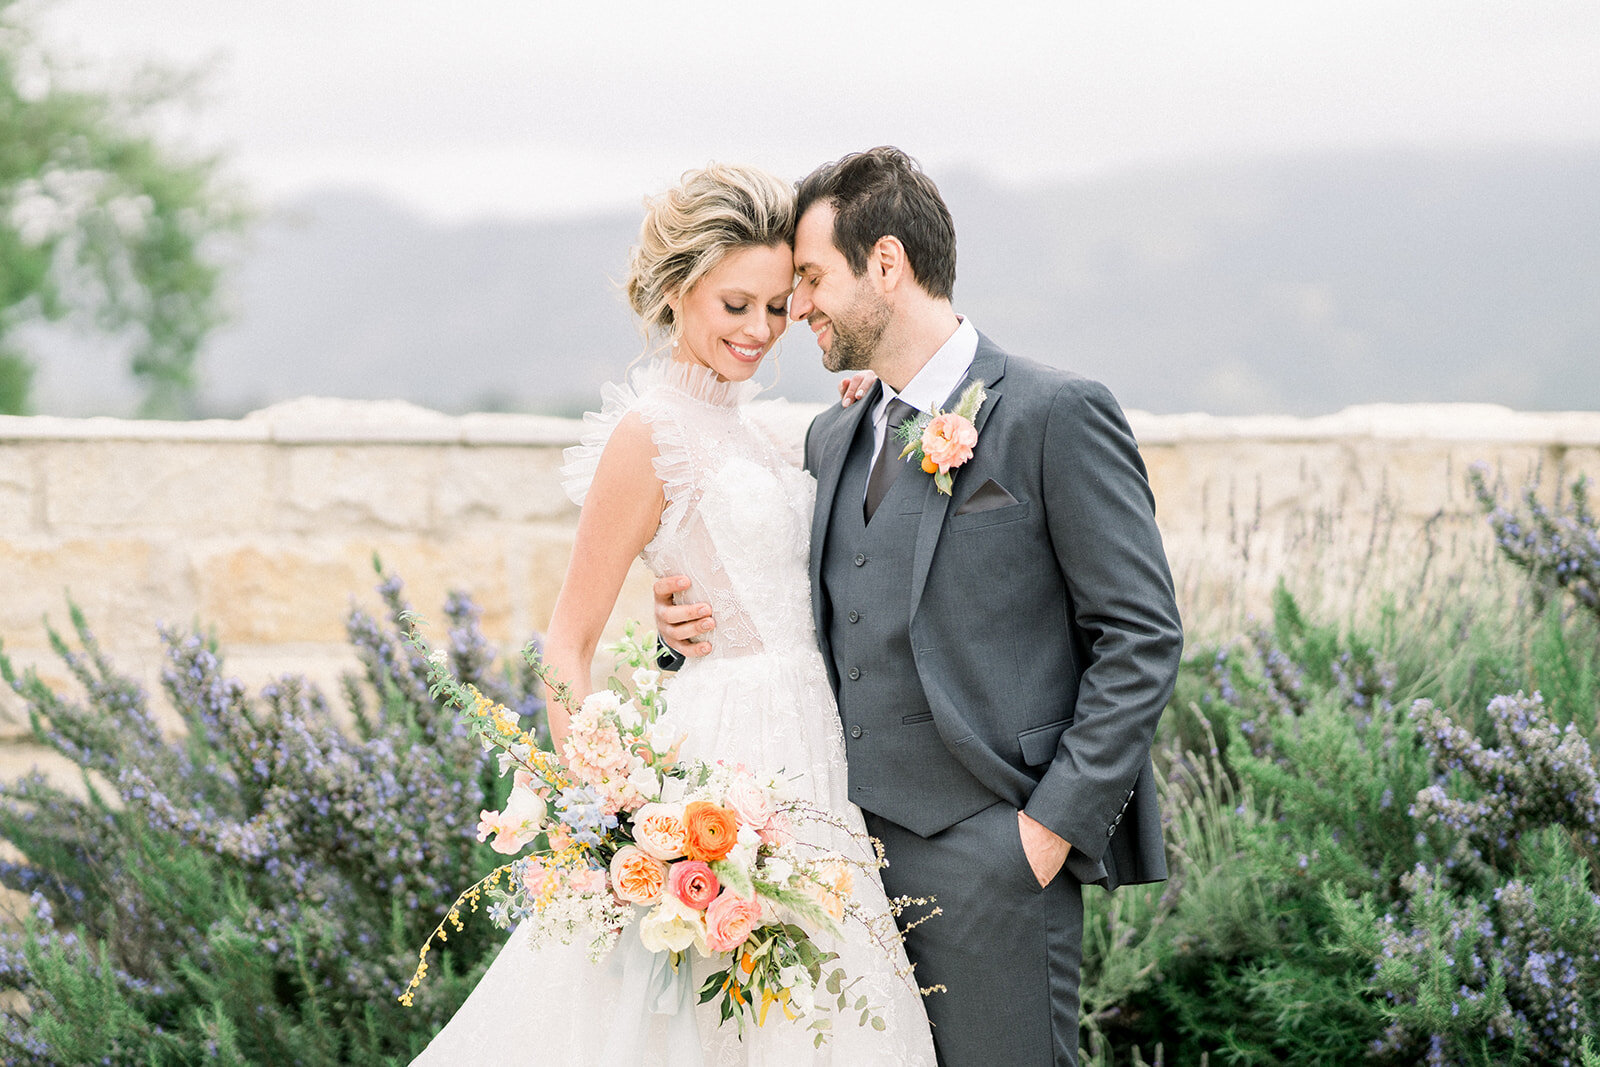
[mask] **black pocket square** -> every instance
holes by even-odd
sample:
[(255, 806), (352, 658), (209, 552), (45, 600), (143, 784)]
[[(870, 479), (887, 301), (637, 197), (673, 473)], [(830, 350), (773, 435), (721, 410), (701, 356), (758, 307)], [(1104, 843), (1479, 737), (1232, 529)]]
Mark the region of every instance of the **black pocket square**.
[(1009, 492), (993, 479), (989, 479), (961, 504), (954, 513), (958, 516), (977, 513), (1017, 504), (1018, 502)]

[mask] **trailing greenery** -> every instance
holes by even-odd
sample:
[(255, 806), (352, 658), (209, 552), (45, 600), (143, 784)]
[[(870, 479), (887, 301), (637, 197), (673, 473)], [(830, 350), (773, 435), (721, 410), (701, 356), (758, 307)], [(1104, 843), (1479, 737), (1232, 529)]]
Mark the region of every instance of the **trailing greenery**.
[[(492, 854), (474, 841), (476, 813), (504, 801), (498, 769), (461, 725), (427, 696), (427, 667), (403, 636), (401, 583), (383, 578), (384, 621), (353, 607), (347, 627), (365, 672), (344, 682), (348, 716), (334, 716), (324, 696), (301, 679), (285, 676), (252, 696), (226, 674), (214, 643), (195, 631), (165, 630), (163, 686), (185, 729), (176, 739), (159, 729), (146, 694), (106, 659), (82, 615), (72, 612), (75, 643), (50, 635), (83, 695), (62, 695), (0, 656), (0, 672), (27, 703), (36, 738), (83, 768), (83, 798), (35, 776), (0, 788), (0, 834), (22, 853), (23, 862), (0, 864), (0, 883), (32, 898), (24, 928), (0, 935), (0, 986), (22, 995), (0, 1010), (0, 1047), (7, 1063), (185, 1064), (189, 1063), (380, 1064), (409, 1061), (461, 1002), (505, 936), (486, 922), (469, 924), (436, 953), (431, 978), (408, 1011), (396, 1001), (418, 949), (458, 890), (493, 867)], [(457, 593), (445, 606), (453, 671), (539, 725), (544, 710), (531, 674), (497, 672), (471, 602)]]

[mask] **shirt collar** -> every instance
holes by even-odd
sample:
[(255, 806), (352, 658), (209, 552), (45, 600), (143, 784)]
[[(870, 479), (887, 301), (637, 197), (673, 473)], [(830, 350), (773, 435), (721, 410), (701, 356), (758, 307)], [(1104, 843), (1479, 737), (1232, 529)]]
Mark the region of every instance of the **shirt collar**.
[(976, 354), (979, 339), (976, 329), (967, 318), (961, 316), (958, 327), (906, 386), (904, 390), (897, 393), (884, 382), (882, 393), (873, 413), (874, 421), (880, 423), (885, 419), (888, 403), (897, 397), (921, 412), (927, 412), (942, 404), (964, 379)]

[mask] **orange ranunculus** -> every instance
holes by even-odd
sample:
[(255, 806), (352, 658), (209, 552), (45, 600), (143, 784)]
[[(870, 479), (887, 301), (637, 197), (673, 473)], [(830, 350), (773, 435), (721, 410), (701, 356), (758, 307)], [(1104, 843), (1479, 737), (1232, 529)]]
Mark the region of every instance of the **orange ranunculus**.
[(735, 845), (738, 828), (737, 816), (733, 811), (705, 801), (693, 801), (686, 805), (683, 818), (684, 830), (684, 852), (687, 857), (710, 863), (725, 858)]
[(622, 900), (637, 904), (652, 904), (659, 900), (667, 882), (667, 865), (634, 845), (620, 848), (611, 860), (610, 871), (614, 893)]
[(971, 457), (977, 441), (977, 431), (971, 421), (955, 413), (945, 413), (932, 418), (924, 429), (920, 443), (925, 456), (936, 464), (940, 472), (946, 472), (965, 463)]

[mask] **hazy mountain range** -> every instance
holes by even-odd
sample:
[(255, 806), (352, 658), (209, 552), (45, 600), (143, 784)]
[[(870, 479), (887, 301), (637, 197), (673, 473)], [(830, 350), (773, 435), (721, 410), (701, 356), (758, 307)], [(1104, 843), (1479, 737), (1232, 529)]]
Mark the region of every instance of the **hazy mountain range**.
[[(1104, 379), (1127, 406), (1156, 411), (1319, 413), (1373, 401), (1489, 401), (1527, 409), (1600, 409), (1600, 145), (1562, 150), (1340, 155), (1117, 174), (1044, 186), (1002, 187), (966, 174), (938, 174), (960, 234), (956, 306), (1003, 347)], [(571, 221), (436, 225), (365, 193), (329, 191), (265, 218), (232, 281), (235, 321), (216, 335), (204, 361), (206, 410), (224, 415), (304, 394), (402, 398), (451, 411), (483, 408), (574, 412), (643, 347), (617, 286), (639, 218), (635, 211)], [(126, 394), (102, 356), (53, 350), (41, 381), (40, 408), (74, 414), (115, 408)], [(779, 394), (821, 400), (830, 388), (803, 324), (785, 338)]]

